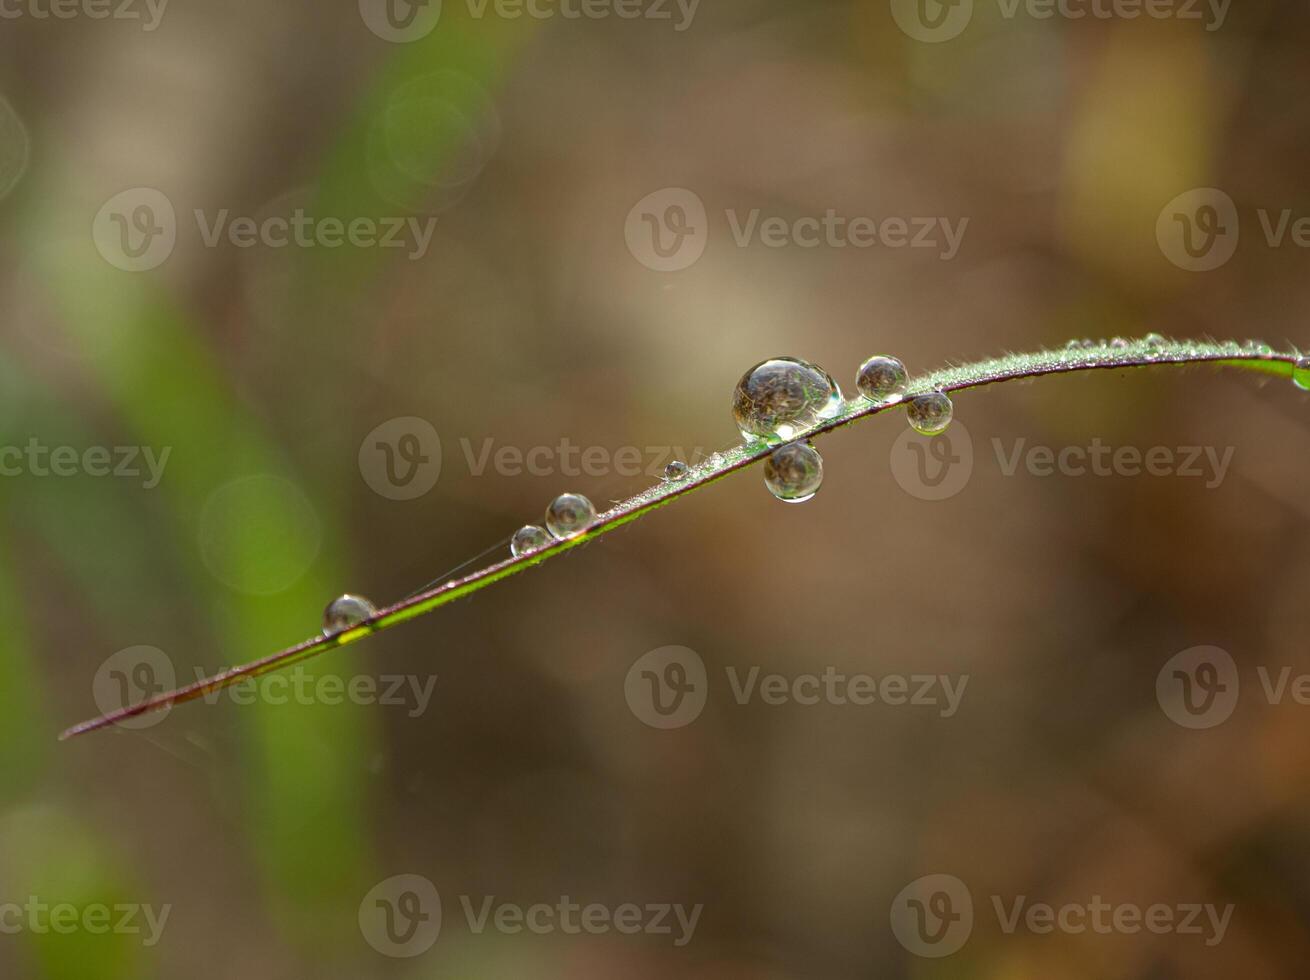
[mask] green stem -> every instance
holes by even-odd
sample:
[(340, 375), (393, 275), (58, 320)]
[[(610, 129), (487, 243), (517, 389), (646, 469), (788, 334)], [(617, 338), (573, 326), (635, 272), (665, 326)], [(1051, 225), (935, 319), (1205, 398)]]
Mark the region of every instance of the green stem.
[[(381, 610), (365, 623), (334, 635), (314, 637), (255, 661), (73, 726), (59, 737), (63, 739), (103, 728), (122, 720), (198, 698), (242, 680), (276, 670), (361, 639), (427, 613), (588, 542), (768, 456), (774, 446), (754, 443), (715, 454), (690, 468), (688, 476), (679, 482), (662, 482), (604, 511), (585, 532), (523, 556), (506, 558), (461, 578), (447, 581)], [(895, 407), (916, 395), (936, 390), (953, 392), (999, 382), (1081, 371), (1211, 363), (1291, 377), (1299, 353), (1269, 353), (1233, 342), (1160, 341), (1140, 340), (1121, 345), (1101, 344), (1091, 347), (1017, 354), (941, 369), (911, 380), (905, 399), (876, 405), (859, 398), (847, 402), (840, 414), (796, 435), (796, 441), (809, 439)]]

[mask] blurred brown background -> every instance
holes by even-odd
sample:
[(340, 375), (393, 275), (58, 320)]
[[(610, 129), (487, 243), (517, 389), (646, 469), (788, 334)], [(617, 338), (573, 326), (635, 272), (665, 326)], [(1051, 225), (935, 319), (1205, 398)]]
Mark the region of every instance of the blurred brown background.
[[(1282, 350), (1305, 343), (1309, 257), (1292, 228), (1309, 211), (1305, 5), (1095, 4), (764, 2), (502, 6), (208, 2), (50, 7), (16, 0), (0, 20), (0, 414), (5, 522), (0, 557), (0, 974), (21, 978), (833, 977), (1130, 978), (1304, 975), (1310, 881), (1305, 770), (1310, 709), (1292, 697), (1307, 657), (1307, 399), (1289, 383), (1210, 369), (1106, 372), (963, 392), (955, 404), (974, 457), (964, 485), (934, 501), (895, 412), (823, 438), (826, 484), (812, 503), (783, 507), (749, 471), (694, 494), (580, 551), (312, 665), (312, 678), (403, 680), (408, 696), (199, 702), (145, 727), (56, 744), (56, 732), (131, 690), (249, 660), (314, 633), (325, 601), (348, 590), (388, 603), (506, 537), (566, 489), (605, 504), (650, 484), (647, 475), (561, 473), (560, 438), (610, 461), (623, 447), (721, 450), (734, 442), (729, 393), (747, 366), (778, 353), (814, 359), (849, 389), (863, 357), (891, 352), (912, 370), (1090, 336), (1257, 337)], [(732, 680), (759, 673), (945, 677), (962, 692), (958, 705), (737, 702)], [(651, 728), (624, 683), (640, 656), (676, 644), (705, 663), (705, 709), (684, 727)], [(641, 906), (638, 931), (475, 928), (466, 912), (490, 904)], [(1037, 476), (1018, 458), (1092, 444), (1170, 451), (1168, 472)], [(1027, 904), (1169, 908), (1171, 926), (1143, 929), (1004, 924), (1021, 895)], [(394, 420), (425, 419), (440, 440), (441, 470), (410, 500), (375, 443), (425, 431)], [(1218, 706), (1181, 725), (1171, 657), (1200, 645), (1222, 648), (1189, 676)], [(963, 230), (958, 250), (896, 243), (895, 220)], [(890, 235), (868, 245), (796, 232), (831, 214)], [(657, 903), (702, 907), (687, 942), (649, 927)], [(300, 210), (317, 245), (279, 244), (258, 223)], [(98, 475), (92, 448), (135, 447), (136, 475)], [(478, 460), (502, 448), (539, 454), (536, 474)], [(971, 930), (954, 885), (903, 892), (924, 875), (951, 875), (972, 898)], [(786, 226), (777, 242), (734, 235), (751, 214)], [(97, 928), (99, 908), (134, 910), (138, 928)], [(331, 219), (358, 224), (357, 242), (330, 248)], [(36, 452), (73, 446), (62, 476)], [(62, 930), (32, 906), (73, 908)], [(400, 223), (399, 248), (365, 240)], [(153, 486), (144, 462), (169, 451)], [(151, 937), (144, 907), (168, 918)]]

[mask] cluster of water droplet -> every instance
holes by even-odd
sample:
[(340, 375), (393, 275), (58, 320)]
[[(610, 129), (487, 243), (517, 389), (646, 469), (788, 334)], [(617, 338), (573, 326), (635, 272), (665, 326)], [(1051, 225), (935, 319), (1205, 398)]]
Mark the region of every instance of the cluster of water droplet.
[(545, 516), (545, 526), (527, 525), (515, 532), (510, 543), (512, 557), (519, 557), (542, 549), (558, 541), (574, 537), (586, 531), (595, 521), (597, 514), (595, 507), (588, 498), (580, 494), (570, 492), (562, 494), (555, 498), (547, 508)]
[[(815, 364), (792, 357), (776, 357), (753, 366), (738, 382), (733, 397), (733, 417), (746, 442), (776, 445), (764, 462), (764, 482), (775, 498), (792, 504), (814, 497), (823, 481), (823, 460), (811, 442), (795, 437), (840, 414), (846, 405), (838, 385), (828, 373)], [(514, 534), (509, 547), (515, 558), (584, 533), (597, 520), (595, 506), (582, 494), (563, 493), (552, 501), (545, 514), (545, 527), (527, 524)], [(905, 399), (909, 388), (908, 374), (902, 361), (886, 355), (875, 355), (862, 362), (855, 383), (861, 397), (873, 405), (886, 406)], [(935, 390), (909, 397), (905, 412), (910, 426), (918, 433), (931, 436), (945, 431), (953, 418), (953, 404), (946, 392)], [(1077, 359), (1095, 359), (1091, 352), (1107, 348), (1125, 351), (1136, 348), (1149, 361), (1168, 355), (1171, 342), (1161, 334), (1151, 332), (1139, 340), (1074, 338), (1064, 348)], [(348, 594), (334, 599), (325, 610), (323, 632), (331, 636), (359, 625), (377, 615), (376, 607), (366, 598)], [(1250, 340), (1221, 345), (1224, 355), (1274, 357), (1273, 348), (1265, 342)], [(1310, 356), (1296, 354), (1291, 378), (1297, 387), (1310, 392)], [(681, 483), (692, 474), (688, 463), (674, 459), (664, 468), (663, 481), (667, 484)], [(1194, 340), (1171, 343), (1184, 354), (1198, 346)], [(703, 464), (712, 469), (719, 467), (722, 455), (716, 452)]]

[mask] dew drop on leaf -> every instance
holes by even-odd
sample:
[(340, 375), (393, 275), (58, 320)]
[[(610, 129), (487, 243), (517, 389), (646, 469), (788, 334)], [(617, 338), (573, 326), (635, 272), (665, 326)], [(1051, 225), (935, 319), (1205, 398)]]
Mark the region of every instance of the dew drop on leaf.
[(664, 470), (663, 476), (666, 481), (673, 482), (679, 482), (685, 479), (689, 472), (688, 464), (680, 460), (672, 460), (666, 466)]
[(908, 385), (908, 375), (904, 365), (898, 358), (882, 355), (876, 355), (866, 360), (860, 367), (857, 377), (857, 388), (862, 396), (875, 404), (883, 404), (900, 399), (904, 395)]
[(541, 549), (552, 543), (552, 537), (546, 529), (536, 525), (526, 525), (515, 532), (511, 540), (510, 547), (512, 556), (516, 558)]
[(814, 364), (791, 357), (778, 357), (754, 365), (738, 382), (733, 395), (733, 414), (737, 425), (746, 441), (785, 441), (812, 426), (839, 413), (843, 405), (843, 398), (838, 386), (831, 376)]
[(777, 499), (790, 503), (799, 503), (811, 499), (820, 488), (823, 478), (823, 469), (821, 456), (813, 446), (806, 442), (795, 442), (777, 447), (764, 462), (764, 480), (769, 490)]
[(323, 619), (323, 634), (330, 636), (354, 627), (375, 615), (377, 610), (373, 603), (365, 597), (349, 594), (344, 594), (332, 600), (325, 609)]
[(953, 416), (953, 402), (944, 392), (935, 391), (914, 397), (907, 407), (907, 416), (910, 426), (917, 432), (924, 435), (935, 435), (944, 431), (949, 425)]
[(586, 530), (594, 521), (596, 517), (595, 507), (587, 497), (574, 493), (564, 493), (553, 500), (546, 511), (546, 527), (555, 538), (562, 539), (575, 536)]

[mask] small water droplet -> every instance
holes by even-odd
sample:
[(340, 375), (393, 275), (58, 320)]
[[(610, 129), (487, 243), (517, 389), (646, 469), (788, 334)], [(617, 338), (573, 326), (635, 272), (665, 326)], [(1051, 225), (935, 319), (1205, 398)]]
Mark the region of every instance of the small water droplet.
[(842, 409), (843, 399), (838, 385), (825, 371), (813, 364), (792, 357), (778, 357), (754, 365), (738, 382), (733, 395), (733, 415), (738, 427), (746, 441), (784, 441), (825, 419), (835, 417)]
[(1294, 364), (1293, 377), (1293, 381), (1296, 386), (1303, 390), (1310, 391), (1310, 356), (1301, 355)]
[(1082, 348), (1086, 350), (1095, 349), (1099, 343), (1091, 338), (1083, 338), (1081, 342)]
[(1109, 347), (1120, 349), (1129, 347), (1129, 342), (1125, 337), (1116, 336), (1109, 341)]
[(564, 493), (553, 500), (546, 512), (546, 526), (554, 537), (561, 539), (575, 536), (586, 530), (594, 521), (596, 517), (595, 507), (587, 497), (575, 493)]
[(1143, 339), (1146, 345), (1150, 347), (1160, 347), (1167, 343), (1166, 338), (1162, 335), (1155, 332), (1147, 334)]
[(885, 404), (903, 398), (908, 385), (908, 376), (905, 366), (898, 358), (882, 355), (876, 355), (866, 360), (861, 366), (857, 375), (857, 387), (863, 397), (875, 404)]
[(551, 544), (553, 539), (548, 531), (540, 526), (532, 525), (526, 525), (514, 533), (510, 545), (512, 557), (518, 557), (541, 549)]
[(764, 480), (770, 492), (778, 499), (790, 503), (799, 503), (811, 499), (821, 486), (823, 475), (822, 458), (809, 442), (792, 442), (775, 449), (764, 462)]
[(344, 594), (332, 600), (325, 609), (323, 619), (323, 635), (331, 636), (354, 627), (376, 615), (377, 609), (371, 601), (363, 597), (350, 594)]
[(953, 402), (944, 392), (935, 391), (916, 396), (907, 407), (907, 416), (910, 426), (917, 432), (924, 435), (935, 435), (944, 431), (949, 425), (953, 416)]
[(1080, 350), (1083, 346), (1083, 341), (1079, 338), (1074, 338), (1065, 343), (1065, 350)]
[(679, 482), (685, 479), (689, 473), (689, 467), (687, 463), (681, 460), (674, 459), (665, 466), (663, 477), (666, 481), (673, 482)]

